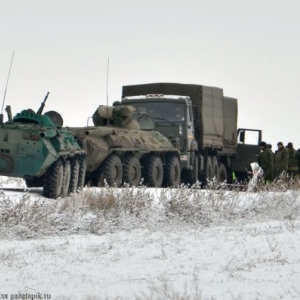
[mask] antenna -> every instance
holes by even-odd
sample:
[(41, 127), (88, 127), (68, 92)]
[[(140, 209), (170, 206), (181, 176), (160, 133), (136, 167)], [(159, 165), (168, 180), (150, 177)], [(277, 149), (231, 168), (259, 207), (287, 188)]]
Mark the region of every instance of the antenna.
[(14, 56), (14, 50), (13, 52), (10, 65), (8, 76), (5, 89), (4, 94), (2, 105), (1, 112), (0, 120), (3, 121), (3, 112), (4, 104), (6, 96), (8, 84), (11, 70), (12, 65)]
[(107, 110), (107, 124), (108, 126), (110, 122), (109, 118), (108, 105), (108, 88), (109, 72), (109, 58), (108, 56), (107, 65), (107, 71), (106, 86), (106, 94)]
[(106, 93), (107, 107), (108, 105), (108, 87), (109, 73), (109, 58), (108, 56), (107, 65), (107, 71), (106, 86)]

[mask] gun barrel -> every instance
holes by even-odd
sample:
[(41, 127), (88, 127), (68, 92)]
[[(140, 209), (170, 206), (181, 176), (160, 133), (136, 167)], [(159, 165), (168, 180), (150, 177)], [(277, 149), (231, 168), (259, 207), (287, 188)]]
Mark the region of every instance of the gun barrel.
[(47, 93), (43, 101), (44, 102), (42, 102), (40, 107), (36, 113), (37, 114), (42, 114), (46, 101), (50, 92), (47, 92)]

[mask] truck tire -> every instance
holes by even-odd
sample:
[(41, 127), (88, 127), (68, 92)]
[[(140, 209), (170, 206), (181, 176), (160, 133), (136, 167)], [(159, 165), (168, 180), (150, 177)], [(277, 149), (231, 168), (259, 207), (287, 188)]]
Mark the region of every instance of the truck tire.
[(63, 181), (64, 175), (63, 168), (63, 164), (62, 160), (58, 159), (49, 167), (45, 174), (44, 180), (44, 184), (43, 193), (45, 197), (50, 198), (56, 199), (61, 196)]
[(104, 165), (104, 179), (106, 179), (107, 183), (109, 186), (113, 186), (120, 187), (122, 183), (123, 173), (122, 164), (121, 160), (117, 155), (113, 154), (107, 158), (107, 159)]
[(126, 156), (125, 163), (123, 173), (123, 182), (128, 184), (131, 186), (137, 186), (140, 184), (141, 180), (141, 166), (139, 161), (136, 157), (132, 156), (128, 156), (127, 158)]
[(172, 186), (178, 186), (180, 183), (180, 178), (181, 170), (179, 158), (175, 155), (171, 155), (166, 158), (166, 164), (164, 170), (164, 179), (163, 184), (165, 187)]
[(213, 175), (212, 162), (211, 157), (208, 156), (207, 158), (206, 167), (206, 173), (205, 171), (206, 175), (205, 173), (206, 177), (206, 182), (207, 180), (211, 181), (213, 177)]
[(85, 155), (81, 155), (79, 159), (79, 164), (78, 181), (77, 190), (75, 191), (80, 192), (82, 190), (85, 184), (86, 165), (86, 162)]
[(71, 161), (67, 160), (63, 163), (63, 174), (64, 172), (63, 181), (61, 195), (62, 197), (66, 197), (68, 195), (70, 183), (71, 173), (71, 169), (70, 162)]
[(161, 158), (155, 155), (151, 155), (147, 160), (145, 164), (145, 181), (147, 186), (150, 187), (160, 187), (162, 186), (163, 178), (163, 166)]
[(223, 182), (227, 183), (227, 173), (225, 165), (222, 163), (221, 162), (219, 169), (219, 180), (221, 183), (225, 183)]
[(71, 173), (69, 189), (69, 193), (76, 193), (77, 191), (79, 175), (79, 162), (77, 158), (75, 157), (73, 158), (72, 158), (70, 162), (71, 164)]
[(212, 180), (214, 177), (216, 181), (219, 182), (219, 168), (218, 161), (216, 156), (213, 156), (212, 159)]
[(198, 180), (198, 157), (195, 153), (192, 165), (193, 166), (193, 170), (188, 170), (188, 183), (191, 185), (195, 184)]

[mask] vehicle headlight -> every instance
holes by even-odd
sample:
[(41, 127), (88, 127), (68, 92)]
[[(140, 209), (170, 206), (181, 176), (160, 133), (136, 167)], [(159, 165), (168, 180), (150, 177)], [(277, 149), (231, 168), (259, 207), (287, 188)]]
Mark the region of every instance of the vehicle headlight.
[(188, 161), (188, 155), (181, 155), (180, 158), (181, 161)]
[(183, 134), (182, 130), (183, 131), (182, 125), (179, 125), (179, 135), (182, 136), (182, 132)]

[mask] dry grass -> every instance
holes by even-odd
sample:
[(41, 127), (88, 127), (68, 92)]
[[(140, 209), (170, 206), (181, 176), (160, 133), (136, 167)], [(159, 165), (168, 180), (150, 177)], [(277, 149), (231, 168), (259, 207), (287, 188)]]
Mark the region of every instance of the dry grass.
[(15, 253), (15, 249), (5, 249), (0, 251), (0, 265), (5, 265), (10, 267), (12, 266), (15, 259), (16, 254)]
[(144, 294), (142, 296), (138, 296), (134, 299), (139, 300), (199, 300), (203, 299), (201, 295), (201, 293), (196, 293), (193, 295), (191, 291), (191, 289), (186, 286), (184, 292), (178, 292), (173, 289), (167, 282), (163, 282), (159, 285), (154, 285), (151, 287), (149, 287), (149, 291), (148, 295)]
[[(184, 284), (181, 292), (176, 291), (173, 284), (164, 278), (158, 278), (157, 282), (149, 282), (148, 292), (144, 292), (134, 298), (137, 300), (167, 300), (199, 300), (203, 299), (202, 294), (199, 277), (199, 269), (195, 268), (192, 275), (192, 279), (189, 282)], [(178, 291), (178, 284), (177, 289)]]
[(146, 191), (146, 188), (136, 189), (128, 187), (123, 188), (121, 193), (116, 189), (107, 187), (102, 189), (89, 188), (85, 189), (80, 195), (76, 194), (63, 199), (54, 200), (41, 197), (37, 198), (30, 197), (30, 193), (25, 193), (22, 199), (15, 201), (9, 198), (4, 195), (0, 195), (0, 220), (2, 227), (0, 231), (0, 236), (4, 234), (9, 237), (10, 233), (3, 228), (10, 228), (14, 227), (14, 233), (24, 238), (30, 238), (38, 235), (38, 233), (47, 234), (61, 234), (70, 232), (74, 233), (79, 232), (90, 232), (100, 234), (115, 231), (117, 228), (127, 230), (134, 228), (138, 228), (148, 221), (152, 212), (153, 200), (152, 196)]
[(32, 197), (30, 193), (26, 192), (20, 200), (13, 200), (7, 197), (4, 193), (0, 194), (0, 236), (17, 236), (21, 238), (30, 238), (48, 234), (87, 233), (103, 234), (120, 230), (129, 230), (141, 228), (153, 229), (162, 226), (172, 227), (184, 223), (200, 226), (222, 225), (228, 223), (239, 222), (243, 220), (258, 221), (281, 220), (292, 231), (298, 224), (300, 209), (300, 191), (298, 181), (282, 179), (268, 185), (259, 182), (256, 187), (256, 191), (245, 191), (238, 186), (229, 186), (213, 181), (208, 183), (208, 189), (204, 190), (198, 185), (188, 187), (183, 185), (178, 188), (157, 189), (155, 193), (145, 187), (133, 188), (126, 186), (121, 189), (105, 187), (101, 188), (85, 188), (80, 195), (76, 194), (66, 198), (56, 200)]

